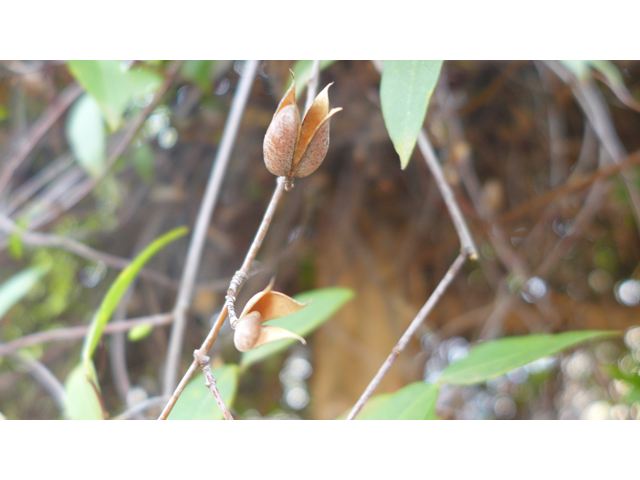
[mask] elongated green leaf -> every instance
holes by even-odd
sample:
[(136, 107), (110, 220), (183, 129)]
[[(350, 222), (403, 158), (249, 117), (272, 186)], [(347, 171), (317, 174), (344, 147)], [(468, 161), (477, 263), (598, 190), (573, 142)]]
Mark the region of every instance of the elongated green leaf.
[[(296, 81), (296, 97), (298, 100), (307, 87), (307, 84), (311, 75), (313, 60), (299, 60), (294, 63), (292, 68)], [(336, 62), (335, 60), (320, 60), (320, 72)], [(291, 80), (290, 77), (283, 93), (287, 91), (291, 84)], [(324, 86), (320, 86), (320, 88), (324, 88)]]
[(0, 285), (0, 319), (16, 304), (25, 297), (44, 274), (46, 270), (36, 267), (31, 267), (20, 272), (14, 275)]
[[(406, 386), (394, 393), (385, 397), (384, 401), (378, 403), (376, 407), (361, 412), (355, 419), (382, 420), (422, 420), (434, 418), (435, 407), (440, 387), (436, 384), (430, 384), (423, 382), (415, 382)], [(375, 400), (375, 397), (369, 401)]]
[(76, 101), (67, 118), (66, 133), (69, 144), (76, 160), (88, 173), (94, 176), (98, 175), (103, 170), (106, 154), (106, 134), (103, 116), (97, 103), (90, 95), (85, 94)]
[(575, 331), (549, 335), (530, 335), (514, 337), (508, 337), (480, 344), (472, 349), (466, 358), (451, 364), (445, 369), (438, 383), (447, 383), (461, 385), (466, 385), (478, 383), (498, 377), (514, 369), (544, 357), (555, 354), (591, 339), (619, 335), (619, 332), (607, 331)]
[(396, 151), (400, 157), (401, 165), (403, 169), (407, 166), (416, 144), (419, 132), (424, 122), (430, 98), (437, 83), (443, 61), (385, 61), (381, 80), (380, 95), (382, 111), (386, 127)]
[(106, 418), (102, 405), (97, 377), (93, 363), (89, 360), (87, 369), (87, 364), (79, 363), (71, 372), (65, 383), (65, 413), (67, 417), (73, 420), (102, 420)]
[(149, 336), (153, 330), (153, 325), (148, 323), (137, 325), (128, 331), (127, 337), (129, 341), (133, 342), (137, 342), (142, 340)]
[[(354, 296), (353, 291), (345, 288), (337, 287), (330, 287), (325, 289), (313, 290), (292, 297), (300, 302), (312, 301), (309, 305), (294, 314), (267, 322), (264, 325), (274, 325), (282, 327), (303, 337), (314, 331), (326, 321), (349, 300)], [(297, 341), (288, 339), (271, 343), (242, 354), (241, 368), (245, 368), (285, 349)]]
[(113, 60), (89, 60), (87, 61), (68, 61), (68, 67), (73, 76), (96, 101), (100, 107), (105, 119), (112, 130), (116, 130), (119, 126), (127, 104), (131, 101), (134, 95), (140, 95), (157, 90), (162, 82), (162, 76), (154, 72), (137, 68), (125, 70), (121, 67), (121, 62)]
[(133, 260), (131, 264), (120, 273), (108, 291), (92, 320), (89, 330), (85, 338), (81, 357), (85, 363), (89, 361), (95, 349), (102, 334), (104, 327), (111, 317), (121, 298), (142, 267), (161, 249), (169, 243), (185, 235), (188, 231), (187, 227), (180, 227), (169, 232), (154, 241)]
[[(221, 420), (223, 416), (212, 393), (205, 384), (206, 380), (202, 372), (188, 383), (168, 417), (168, 420)], [(237, 365), (233, 365), (227, 364), (212, 370), (212, 375), (216, 380), (216, 384), (221, 395), (227, 407), (231, 408), (235, 399), (238, 381), (239, 369)]]

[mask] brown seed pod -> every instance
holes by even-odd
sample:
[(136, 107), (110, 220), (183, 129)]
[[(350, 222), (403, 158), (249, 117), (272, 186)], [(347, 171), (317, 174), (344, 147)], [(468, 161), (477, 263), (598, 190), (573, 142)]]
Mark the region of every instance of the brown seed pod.
[(312, 173), (320, 166), (326, 155), (329, 145), (329, 120), (336, 113), (342, 110), (342, 108), (329, 109), (328, 89), (332, 84), (327, 85), (316, 97), (301, 123), (300, 116), (295, 97), (295, 76), (291, 86), (282, 99), (276, 111), (265, 136), (263, 147), (265, 164), (271, 173), (288, 179), (305, 177)]
[(254, 312), (240, 319), (236, 327), (234, 335), (234, 344), (239, 351), (244, 352), (251, 350), (257, 342), (260, 335), (261, 327), (260, 315), (258, 312)]

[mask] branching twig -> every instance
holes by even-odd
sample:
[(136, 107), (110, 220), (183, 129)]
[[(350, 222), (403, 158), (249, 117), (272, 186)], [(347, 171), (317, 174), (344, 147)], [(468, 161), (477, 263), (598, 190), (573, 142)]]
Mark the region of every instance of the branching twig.
[(444, 174), (431, 144), (426, 133), (422, 129), (418, 136), (417, 144), (439, 188), (450, 214), (461, 243), (461, 249), (467, 253), (470, 259), (474, 259), (478, 257), (478, 252), (465, 220), (456, 201), (452, 190), (445, 178)]
[(199, 365), (202, 369), (206, 379), (205, 385), (210, 389), (223, 415), (226, 420), (234, 420), (234, 419), (224, 401), (217, 387), (215, 378), (213, 377), (209, 363), (210, 359), (208, 356), (200, 356), (197, 349), (194, 353), (195, 358), (199, 363)]
[(243, 71), (243, 75), (236, 92), (223, 133), (219, 148), (201, 205), (191, 239), (176, 301), (173, 311), (174, 321), (170, 338), (164, 375), (163, 391), (166, 396), (173, 391), (176, 384), (183, 338), (186, 325), (186, 314), (192, 298), (197, 275), (206, 238), (206, 233), (220, 190), (222, 182), (235, 140), (240, 123), (258, 66), (259, 61), (248, 61)]
[(384, 376), (393, 364), (395, 360), (404, 349), (411, 338), (439, 300), (462, 267), (469, 256), (468, 251), (462, 250), (443, 278), (425, 304), (416, 316), (388, 357), (353, 408), (349, 414), (346, 420), (353, 420), (373, 393)]
[[(84, 338), (89, 329), (89, 325), (81, 326), (40, 332), (24, 336), (18, 339), (0, 345), (0, 357), (8, 354), (16, 350), (33, 345), (50, 342), (70, 340)], [(104, 334), (110, 333), (127, 331), (141, 324), (149, 324), (153, 326), (161, 326), (171, 323), (172, 317), (172, 313), (164, 313), (155, 315), (146, 316), (115, 323), (108, 323), (104, 328)]]

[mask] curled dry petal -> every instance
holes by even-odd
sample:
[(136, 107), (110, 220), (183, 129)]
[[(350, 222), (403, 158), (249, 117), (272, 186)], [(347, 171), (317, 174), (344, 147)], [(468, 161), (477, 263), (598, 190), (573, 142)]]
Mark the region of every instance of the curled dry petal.
[(247, 303), (240, 316), (234, 336), (234, 344), (239, 351), (245, 352), (263, 345), (282, 339), (297, 339), (306, 345), (305, 339), (292, 332), (281, 327), (261, 324), (266, 321), (286, 316), (296, 312), (305, 307), (309, 302), (303, 304), (279, 292), (272, 291), (273, 279), (268, 286), (262, 291), (253, 296)]

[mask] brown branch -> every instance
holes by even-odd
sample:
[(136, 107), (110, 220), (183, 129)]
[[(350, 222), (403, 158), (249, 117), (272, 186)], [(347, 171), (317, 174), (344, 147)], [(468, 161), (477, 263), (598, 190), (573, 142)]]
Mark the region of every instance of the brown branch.
[[(88, 325), (84, 326), (80, 326), (34, 333), (0, 345), (0, 356), (5, 356), (16, 350), (33, 345), (52, 342), (79, 339), (84, 338), (89, 329)], [(110, 333), (127, 331), (139, 325), (148, 324), (155, 326), (168, 325), (172, 320), (172, 313), (164, 313), (155, 315), (146, 316), (115, 323), (108, 323), (104, 329), (104, 333)]]
[(458, 273), (466, 261), (469, 255), (467, 251), (462, 250), (432, 294), (406, 330), (390, 354), (368, 386), (349, 414), (346, 420), (353, 420), (373, 393), (386, 373), (391, 367), (399, 355), (404, 349), (410, 340), (436, 304), (443, 295)]
[(226, 405), (217, 387), (215, 378), (213, 377), (209, 363), (210, 359), (208, 356), (200, 356), (197, 349), (194, 353), (194, 358), (198, 361), (200, 366), (202, 369), (206, 379), (205, 385), (210, 389), (223, 415), (226, 420), (234, 420), (234, 419)]

